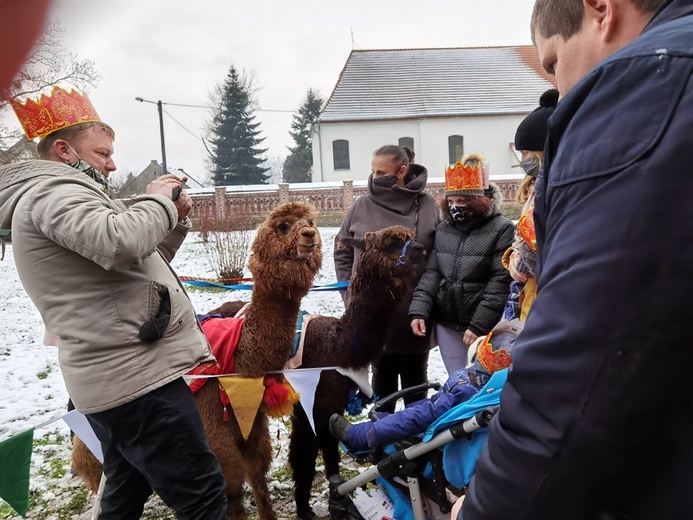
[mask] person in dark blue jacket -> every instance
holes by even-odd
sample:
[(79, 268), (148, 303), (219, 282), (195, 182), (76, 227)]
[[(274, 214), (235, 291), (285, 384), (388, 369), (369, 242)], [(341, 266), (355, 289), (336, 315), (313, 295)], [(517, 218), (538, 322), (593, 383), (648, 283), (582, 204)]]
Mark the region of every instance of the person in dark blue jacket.
[(513, 365), (501, 396), (500, 412), (491, 422), (488, 441), (457, 519), (668, 520), (693, 518), (693, 440), (693, 344), (690, 331), (690, 296), (693, 292), (693, 4), (690, 0), (537, 0), (531, 23), (543, 68), (555, 74), (562, 97), (550, 121), (544, 168), (537, 181), (535, 212), (538, 294), (513, 353)]

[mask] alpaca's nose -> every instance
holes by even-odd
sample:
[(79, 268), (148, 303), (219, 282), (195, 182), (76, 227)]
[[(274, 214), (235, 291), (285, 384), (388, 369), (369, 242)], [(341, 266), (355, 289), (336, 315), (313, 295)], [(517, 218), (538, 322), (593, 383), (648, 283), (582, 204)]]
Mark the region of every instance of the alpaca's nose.
[(305, 229), (301, 231), (301, 235), (307, 238), (309, 238), (311, 239), (315, 237), (315, 230), (311, 229)]

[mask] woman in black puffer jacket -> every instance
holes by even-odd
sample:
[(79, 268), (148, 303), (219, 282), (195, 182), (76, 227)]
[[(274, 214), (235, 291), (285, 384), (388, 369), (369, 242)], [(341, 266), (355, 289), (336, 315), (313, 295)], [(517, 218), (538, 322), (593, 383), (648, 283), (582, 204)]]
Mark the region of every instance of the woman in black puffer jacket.
[(467, 349), (476, 338), (486, 334), (499, 322), (509, 291), (510, 276), (502, 263), (503, 252), (512, 244), (514, 227), (511, 221), (500, 214), (502, 196), (499, 188), (493, 184), (484, 191), (483, 158), (480, 154), (470, 154), (446, 172), (446, 196), (439, 202), (445, 219), (437, 229), (434, 246), (424, 273), (415, 290), (409, 312), (413, 333), (419, 336), (426, 335), (426, 326), (435, 323), (437, 341), (447, 370), (450, 375), (467, 364)]

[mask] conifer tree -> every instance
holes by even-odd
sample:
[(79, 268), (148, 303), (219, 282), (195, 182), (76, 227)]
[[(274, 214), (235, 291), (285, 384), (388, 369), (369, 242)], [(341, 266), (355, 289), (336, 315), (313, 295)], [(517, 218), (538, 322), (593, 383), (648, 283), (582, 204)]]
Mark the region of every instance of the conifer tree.
[(268, 176), (264, 173), (269, 169), (261, 165), (265, 162), (262, 156), (267, 150), (259, 148), (264, 139), (260, 136), (259, 123), (255, 121), (249, 88), (240, 77), (234, 66), (232, 65), (221, 88), (221, 95), (211, 125), (211, 156), (213, 179), (215, 185), (261, 184), (267, 182)]
[(311, 130), (312, 125), (317, 120), (324, 101), (315, 90), (309, 89), (305, 99), (297, 114), (294, 114), (291, 126), (292, 130), (289, 132), (295, 143), (295, 147), (288, 147), (291, 153), (287, 157), (283, 166), (283, 181), (296, 183), (312, 181), (312, 168), (313, 164)]

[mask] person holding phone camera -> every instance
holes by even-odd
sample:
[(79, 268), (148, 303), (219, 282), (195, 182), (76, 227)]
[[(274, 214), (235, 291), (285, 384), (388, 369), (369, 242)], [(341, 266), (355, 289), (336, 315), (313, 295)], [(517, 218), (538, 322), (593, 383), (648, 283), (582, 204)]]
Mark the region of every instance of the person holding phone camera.
[(67, 390), (77, 410), (84, 414), (102, 443), (106, 481), (101, 507), (100, 520), (140, 518), (147, 500), (153, 490), (182, 518), (227, 518), (226, 485), (218, 462), (209, 447), (200, 415), (183, 375), (200, 364), (215, 361), (184, 288), (169, 263), (190, 230), (190, 197), (182, 190), (174, 202), (174, 191), (182, 188), (183, 180), (169, 173), (158, 178), (128, 207), (109, 197), (109, 176), (116, 168), (113, 158), (114, 130), (101, 121), (85, 95), (55, 88), (50, 96), (43, 96), (36, 102), (11, 102), (29, 138), (41, 137), (38, 148), (41, 159), (0, 166), (0, 228), (11, 237), (15, 262), (24, 288), (40, 312), (47, 329), (59, 337), (59, 362)]

